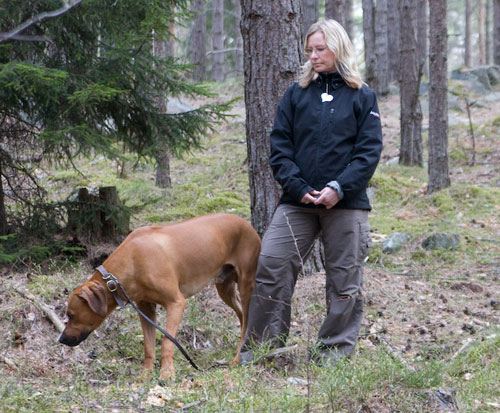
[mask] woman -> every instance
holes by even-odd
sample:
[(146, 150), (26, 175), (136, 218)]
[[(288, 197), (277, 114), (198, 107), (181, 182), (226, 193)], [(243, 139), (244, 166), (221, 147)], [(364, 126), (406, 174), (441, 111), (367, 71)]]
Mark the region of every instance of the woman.
[(273, 347), (283, 346), (289, 333), (292, 297), (298, 274), (317, 237), (321, 231), (325, 254), (327, 315), (318, 333), (316, 361), (322, 364), (351, 354), (355, 346), (362, 321), (363, 299), (361, 294), (362, 282), (362, 265), (371, 245), (367, 215), (371, 208), (366, 192), (366, 187), (376, 168), (382, 148), (381, 124), (375, 93), (362, 82), (354, 58), (353, 47), (343, 27), (334, 20), (322, 20), (312, 25), (305, 36), (305, 50), (308, 60), (305, 64), (299, 81), (288, 88), (278, 107), (274, 127), (270, 136), (271, 146), (270, 162), (274, 176), (283, 189), (281, 200), (263, 240), (255, 287), (250, 307), (249, 324), (242, 354), (243, 365), (252, 359), (251, 347), (255, 343), (269, 342)]

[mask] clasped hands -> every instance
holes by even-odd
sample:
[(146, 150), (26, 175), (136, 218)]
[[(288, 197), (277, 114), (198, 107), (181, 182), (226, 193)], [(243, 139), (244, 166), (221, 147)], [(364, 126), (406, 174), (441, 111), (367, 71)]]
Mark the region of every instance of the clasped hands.
[(314, 203), (312, 204), (318, 205), (322, 204), (328, 209), (330, 209), (336, 205), (339, 201), (338, 194), (336, 190), (329, 187), (325, 187), (320, 191), (312, 190), (305, 194), (301, 200), (302, 203), (307, 204)]

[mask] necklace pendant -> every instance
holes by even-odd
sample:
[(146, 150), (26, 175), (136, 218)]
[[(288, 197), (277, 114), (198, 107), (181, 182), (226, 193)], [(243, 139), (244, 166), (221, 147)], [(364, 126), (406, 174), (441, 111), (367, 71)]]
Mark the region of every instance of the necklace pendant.
[(329, 102), (333, 100), (333, 96), (327, 93), (323, 93), (322, 92), (321, 97), (322, 102)]

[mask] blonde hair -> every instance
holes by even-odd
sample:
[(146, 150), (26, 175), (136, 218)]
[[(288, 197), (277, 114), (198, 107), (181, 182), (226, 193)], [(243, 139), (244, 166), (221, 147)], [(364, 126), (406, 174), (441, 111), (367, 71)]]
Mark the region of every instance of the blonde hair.
[[(330, 19), (328, 20), (321, 20), (311, 25), (306, 34), (304, 44), (307, 48), (307, 43), (310, 35), (317, 32), (322, 32), (324, 36), (327, 47), (334, 53), (336, 68), (339, 73), (348, 86), (356, 89), (360, 89), (364, 83), (361, 78), (355, 59), (353, 45), (348, 35), (343, 27), (336, 20)], [(312, 81), (316, 79), (320, 75), (314, 69), (309, 59), (302, 67), (302, 71), (299, 80), (299, 85), (304, 88), (309, 86)]]

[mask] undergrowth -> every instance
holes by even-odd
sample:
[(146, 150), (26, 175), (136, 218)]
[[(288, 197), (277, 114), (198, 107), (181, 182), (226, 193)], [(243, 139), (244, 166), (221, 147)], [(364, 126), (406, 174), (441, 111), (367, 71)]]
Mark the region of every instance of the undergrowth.
[[(99, 411), (284, 412), (306, 411), (313, 412), (430, 412), (456, 408), (451, 404), (443, 407), (436, 396), (440, 390), (451, 393), (461, 412), (495, 412), (500, 408), (499, 366), (500, 330), (493, 323), (498, 320), (499, 254), (500, 188), (455, 181), (451, 187), (432, 195), (426, 194), (426, 169), (394, 165), (381, 165), (371, 181), (373, 210), (370, 216), (374, 245), (365, 267), (369, 284), (362, 338), (352, 359), (322, 368), (308, 363), (308, 354), (324, 315), (322, 290), (308, 278), (299, 279), (300, 298), (295, 299), (290, 344), (295, 348), (279, 358), (268, 358), (270, 348), (260, 348), (260, 363), (229, 369), (240, 336), (237, 316), (219, 300), (212, 286), (189, 300), (178, 337), (203, 370), (196, 373), (176, 351), (177, 380), (158, 386), (158, 364), (150, 381), (138, 380), (143, 357), (142, 333), (137, 316), (131, 309), (117, 310), (81, 345), (72, 349), (57, 344), (57, 334), (41, 312), (13, 291), (14, 286), (27, 290), (52, 307), (62, 319), (68, 294), (91, 274), (87, 262), (54, 259), (55, 251), (39, 249), (44, 266), (33, 261), (27, 268), (13, 267), (5, 247), (13, 238), (0, 238), (0, 257), (7, 266), (0, 279), (0, 333), (7, 339), (0, 341), (0, 355), (15, 361), (16, 369), (0, 364), (0, 395), (4, 412)], [(205, 141), (205, 149), (171, 161), (173, 187), (164, 190), (154, 186), (154, 165), (146, 162), (126, 162), (126, 178), (117, 178), (115, 165), (104, 159), (80, 159), (78, 166), (85, 175), (55, 168), (45, 182), (55, 200), (63, 201), (79, 187), (117, 186), (121, 201), (132, 210), (131, 227), (162, 224), (212, 212), (230, 212), (250, 219), (244, 126), (240, 114)], [(459, 233), (460, 245), (454, 250), (427, 251), (421, 247), (426, 236), (436, 232)], [(411, 239), (397, 254), (382, 253), (382, 242), (395, 231), (408, 233)], [(464, 157), (452, 158), (452, 167), (464, 166)], [(159, 392), (160, 407), (154, 406), (149, 398)], [(164, 325), (166, 315), (159, 310), (159, 323)], [(397, 327), (387, 327), (392, 319)], [(160, 350), (158, 333), (157, 357)]]

